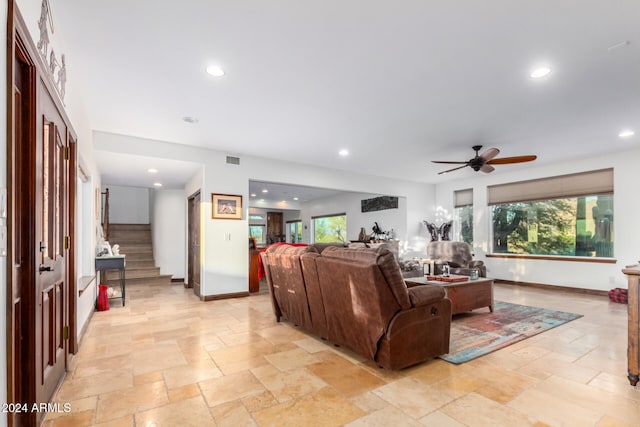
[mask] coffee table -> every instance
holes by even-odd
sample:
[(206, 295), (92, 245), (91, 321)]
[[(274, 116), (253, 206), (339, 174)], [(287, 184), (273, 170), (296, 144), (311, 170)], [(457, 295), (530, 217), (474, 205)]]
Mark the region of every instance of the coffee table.
[(493, 284), (494, 280), (489, 278), (480, 278), (476, 280), (470, 280), (459, 282), (445, 282), (434, 280), (429, 280), (425, 277), (405, 278), (406, 287), (411, 287), (428, 284), (433, 285), (442, 286), (451, 302), (452, 306), (452, 314), (457, 314), (466, 312), (483, 307), (488, 307), (491, 313), (493, 310)]

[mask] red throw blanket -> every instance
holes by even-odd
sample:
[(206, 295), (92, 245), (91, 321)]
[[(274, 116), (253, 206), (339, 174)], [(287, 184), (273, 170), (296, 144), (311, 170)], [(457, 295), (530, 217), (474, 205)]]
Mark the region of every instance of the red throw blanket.
[[(262, 258), (263, 257), (259, 256), (258, 271), (258, 280), (260, 280), (265, 277), (265, 270), (263, 265)], [(303, 243), (291, 243), (279, 242), (268, 246), (261, 250), (259, 251), (262, 252), (266, 251), (269, 247), (277, 245), (303, 246), (308, 246), (307, 244)]]

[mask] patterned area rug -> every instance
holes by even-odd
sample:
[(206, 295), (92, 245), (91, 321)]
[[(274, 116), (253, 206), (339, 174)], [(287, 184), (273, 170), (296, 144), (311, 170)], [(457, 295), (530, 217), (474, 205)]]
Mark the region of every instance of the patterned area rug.
[(484, 312), (474, 312), (455, 315), (451, 324), (450, 353), (439, 358), (455, 364), (460, 364), (492, 352), (581, 317), (582, 315), (508, 303), (499, 301), (494, 301), (494, 313)]

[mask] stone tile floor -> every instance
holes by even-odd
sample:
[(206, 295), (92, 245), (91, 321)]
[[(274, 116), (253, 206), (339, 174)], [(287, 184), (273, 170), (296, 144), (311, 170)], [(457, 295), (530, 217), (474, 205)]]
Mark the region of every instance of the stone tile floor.
[(48, 413), (44, 426), (438, 426), (640, 426), (640, 389), (631, 387), (626, 378), (626, 305), (612, 303), (605, 297), (495, 284), (495, 297), (499, 300), (578, 313), (584, 317), (463, 365), (453, 365), (437, 359), (397, 372), (385, 371), (349, 352), (333, 346), (286, 322), (275, 323), (268, 294), (220, 301), (202, 302), (181, 285), (153, 287), (141, 285), (127, 287), (127, 306), (94, 313), (78, 353), (72, 360), (68, 374), (53, 401), (71, 404), (71, 413)]

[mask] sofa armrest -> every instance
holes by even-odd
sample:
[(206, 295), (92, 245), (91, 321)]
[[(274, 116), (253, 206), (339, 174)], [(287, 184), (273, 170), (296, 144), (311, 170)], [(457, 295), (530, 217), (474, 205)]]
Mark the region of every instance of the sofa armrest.
[(444, 299), (446, 294), (444, 288), (440, 286), (427, 284), (427, 285), (416, 286), (408, 289), (409, 296), (412, 307), (417, 307), (427, 305)]
[(484, 266), (484, 262), (481, 260), (473, 260), (469, 262), (468, 267), (469, 268), (476, 268)]

